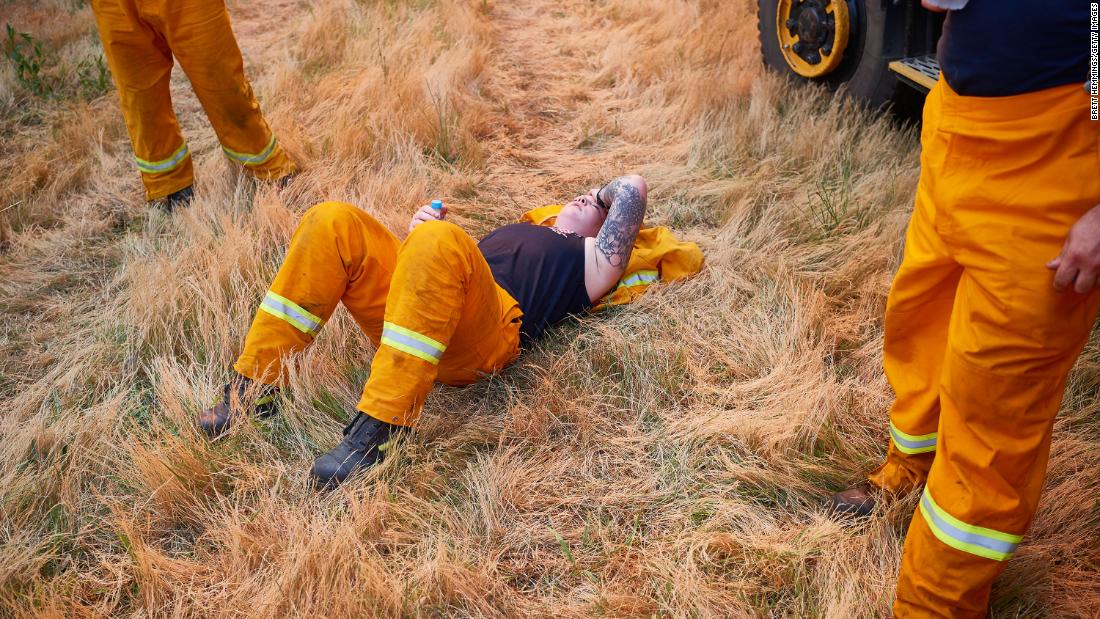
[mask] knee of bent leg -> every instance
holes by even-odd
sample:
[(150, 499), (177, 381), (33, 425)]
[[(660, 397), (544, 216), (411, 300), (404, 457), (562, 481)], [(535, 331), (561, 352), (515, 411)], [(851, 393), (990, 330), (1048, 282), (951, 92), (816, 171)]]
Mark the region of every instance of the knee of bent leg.
[(427, 221), (415, 227), (406, 239), (405, 243), (410, 246), (426, 246), (446, 249), (462, 246), (471, 241), (470, 237), (459, 226), (446, 221)]
[(355, 218), (359, 209), (353, 205), (345, 202), (333, 201), (327, 201), (315, 205), (306, 211), (298, 227), (304, 227), (308, 225), (330, 225), (342, 221)]

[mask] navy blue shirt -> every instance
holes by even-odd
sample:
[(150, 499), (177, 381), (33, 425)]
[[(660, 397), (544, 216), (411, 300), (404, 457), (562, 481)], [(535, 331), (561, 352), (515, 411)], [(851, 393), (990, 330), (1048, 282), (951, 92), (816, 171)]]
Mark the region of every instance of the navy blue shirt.
[(523, 314), (520, 331), (522, 347), (539, 338), (544, 330), (571, 314), (580, 314), (592, 306), (584, 281), (584, 238), (574, 234), (563, 234), (548, 227), (522, 223), (505, 225), (490, 233), (479, 242), (479, 248), (490, 268), (496, 282), (516, 300)]
[(944, 78), (954, 91), (961, 95), (987, 97), (1015, 95), (1073, 83), (1083, 84), (1088, 79), (1089, 57), (1089, 0), (970, 0), (963, 9), (948, 12), (938, 47), (938, 59)]

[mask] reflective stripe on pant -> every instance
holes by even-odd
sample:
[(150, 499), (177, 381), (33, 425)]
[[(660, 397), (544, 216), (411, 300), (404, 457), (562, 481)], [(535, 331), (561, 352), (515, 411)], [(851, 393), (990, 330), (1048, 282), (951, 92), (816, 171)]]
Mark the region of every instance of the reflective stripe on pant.
[(1068, 373), (1092, 329), (1100, 299), (1097, 294), (1057, 293), (1045, 263), (1059, 253), (1071, 226), (1100, 200), (1100, 126), (1088, 121), (1088, 99), (1078, 84), (1005, 98), (972, 98), (956, 96), (942, 80), (928, 96), (922, 140), (922, 173), (903, 260), (890, 294), (886, 318), (885, 367), (898, 398), (890, 413), (891, 445), (886, 463), (871, 475), (871, 481), (890, 490), (909, 490), (928, 480), (906, 539), (894, 610), (897, 617), (978, 617), (986, 615), (991, 585), (1031, 523), (1044, 480), (1053, 424)]
[(515, 301), (495, 281), (474, 240), (454, 224), (438, 222), (421, 223), (402, 244), (370, 215), (349, 204), (328, 201), (309, 209), (293, 236), (285, 261), (260, 306), (235, 367), (238, 373), (262, 382), (275, 383), (282, 378), (284, 357), (309, 345), (341, 301), (378, 349), (358, 409), (390, 424), (413, 425), (434, 380), (454, 385), (468, 384), (511, 363), (519, 354), (520, 311)]
[(106, 57), (119, 94), (122, 109), (148, 200), (156, 199), (193, 184), (192, 161), (172, 107), (169, 85), (174, 56), (180, 62), (227, 155), (261, 179), (278, 179), (296, 169), (279, 145), (262, 115), (244, 71), (243, 60), (232, 32), (224, 0), (91, 0)]

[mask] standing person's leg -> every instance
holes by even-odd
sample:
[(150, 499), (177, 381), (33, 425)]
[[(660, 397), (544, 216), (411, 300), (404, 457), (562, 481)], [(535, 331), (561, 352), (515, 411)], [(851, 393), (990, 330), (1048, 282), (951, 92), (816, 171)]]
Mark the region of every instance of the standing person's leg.
[(173, 63), (171, 53), (164, 38), (142, 19), (134, 0), (91, 0), (106, 58), (119, 95), (121, 109), (131, 141), (137, 166), (142, 176), (147, 200), (156, 200), (190, 187), (193, 182), (193, 169), (191, 157), (172, 107), (169, 84)]
[[(948, 136), (938, 131), (940, 113), (937, 87), (929, 95), (925, 110), (922, 136), (921, 175), (905, 242), (904, 257), (892, 284), (886, 307), (884, 333), (884, 370), (896, 396), (889, 413), (889, 433), (891, 438), (886, 461), (868, 477), (875, 486), (894, 493), (907, 492), (923, 484), (935, 454), (939, 408), (939, 384), (952, 307), (962, 268), (952, 257), (937, 228), (936, 185), (946, 157)], [(867, 515), (874, 506), (874, 497), (864, 485), (834, 495), (832, 508), (836, 511)]]
[(939, 419), (939, 385), (952, 310), (962, 268), (954, 259), (940, 234), (938, 221), (937, 197), (948, 155), (950, 136), (939, 130), (943, 111), (939, 104), (941, 93), (936, 87), (926, 101), (922, 134), (921, 177), (918, 184), (915, 206), (907, 236), (903, 262), (893, 283), (886, 310), (884, 325), (884, 370), (896, 396), (890, 411), (889, 431), (891, 438), (886, 461), (868, 477), (876, 486), (894, 492), (908, 492), (924, 482), (935, 454)]
[(964, 269), (952, 315), (941, 381), (938, 451), (906, 539), (894, 611), (898, 617), (930, 616), (981, 617), (987, 613), (991, 585), (1022, 539), (1035, 512), (1044, 481), (1054, 419), (1059, 408), (1067, 375), (1095, 322), (1100, 295), (1055, 292), (1046, 262), (1058, 254), (1072, 224), (1100, 201), (1100, 130), (1087, 121), (1087, 100), (1078, 85), (994, 100), (947, 95), (945, 103), (950, 109), (951, 160), (942, 182), (940, 215), (946, 240)]
[[(293, 236), (285, 258), (269, 290), (259, 307), (245, 341), (244, 349), (234, 365), (235, 372), (249, 381), (275, 386), (284, 379), (284, 362), (286, 357), (310, 345), (339, 302), (343, 302), (359, 325), (376, 344), (380, 340), (385, 302), (396, 263), (399, 242), (389, 231), (370, 215), (352, 205), (338, 202), (325, 202), (312, 207), (303, 217)], [(200, 415), (199, 424), (208, 434), (217, 435), (226, 429), (242, 403), (233, 401), (233, 387), (240, 389), (242, 384), (229, 383), (224, 401)]]
[(446, 222), (427, 222), (417, 226), (401, 246), (387, 301), (381, 343), (372, 362), (370, 375), (357, 408), (361, 412), (346, 429), (344, 439), (334, 449), (318, 458), (311, 473), (318, 486), (341, 482), (357, 470), (366, 468), (381, 458), (394, 431), (414, 425), (429, 391), (437, 378), (453, 384), (467, 384), (510, 363), (519, 355), (519, 305), (497, 285), (475, 241), (457, 226)]
[(263, 116), (245, 73), (243, 59), (232, 29), (224, 0), (145, 0), (162, 14), (164, 33), (169, 45), (189, 79), (227, 155), (242, 165), (254, 176), (263, 180), (280, 179), (295, 171), (296, 167), (279, 144)]

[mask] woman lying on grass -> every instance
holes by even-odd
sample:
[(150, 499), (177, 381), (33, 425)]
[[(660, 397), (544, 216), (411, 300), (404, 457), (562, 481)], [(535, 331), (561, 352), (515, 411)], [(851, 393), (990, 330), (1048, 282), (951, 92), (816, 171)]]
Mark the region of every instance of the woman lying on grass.
[(377, 348), (356, 414), (338, 445), (315, 461), (310, 474), (316, 487), (329, 487), (380, 461), (393, 440), (401, 431), (414, 425), (434, 380), (453, 385), (469, 384), (515, 361), (522, 346), (538, 338), (545, 329), (567, 316), (587, 310), (620, 282), (646, 211), (647, 187), (641, 176), (624, 176), (563, 206), (553, 227), (521, 223), (502, 226), (477, 242), (456, 225), (442, 220), (445, 214), (425, 205), (411, 218), (409, 236), (401, 243), (369, 214), (347, 203), (326, 202), (309, 209), (299, 224), (280, 270), (259, 308), (221, 401), (198, 416), (198, 426), (211, 438), (219, 436), (242, 414), (268, 415), (274, 412), (274, 391), (282, 379), (285, 356), (308, 347), (340, 301)]

